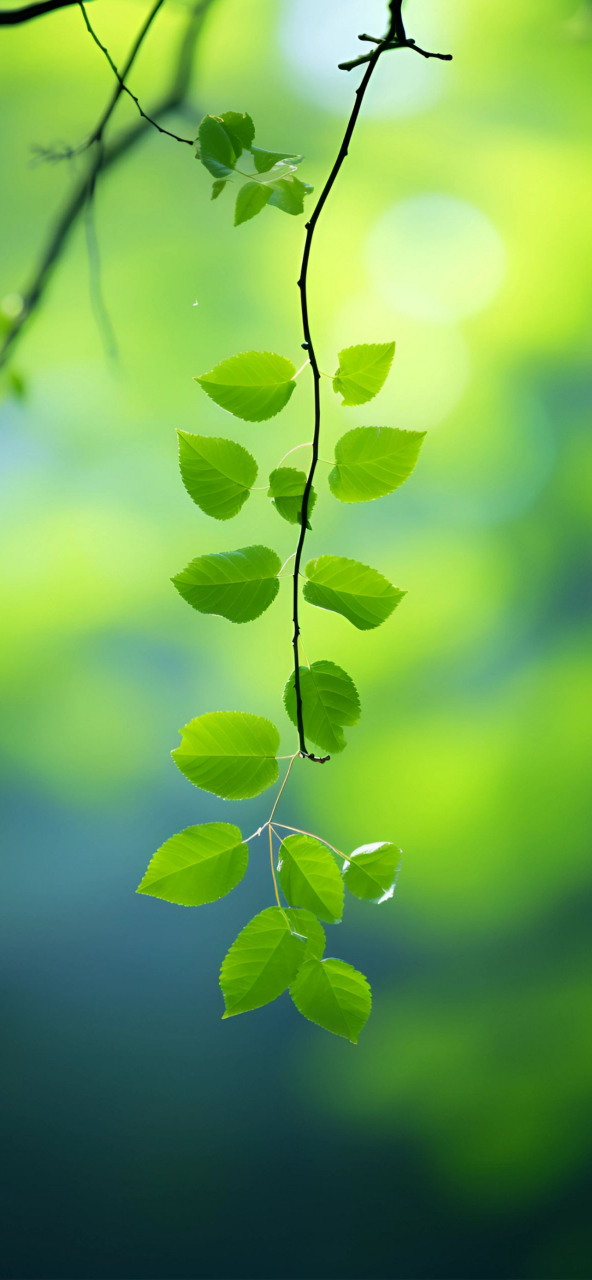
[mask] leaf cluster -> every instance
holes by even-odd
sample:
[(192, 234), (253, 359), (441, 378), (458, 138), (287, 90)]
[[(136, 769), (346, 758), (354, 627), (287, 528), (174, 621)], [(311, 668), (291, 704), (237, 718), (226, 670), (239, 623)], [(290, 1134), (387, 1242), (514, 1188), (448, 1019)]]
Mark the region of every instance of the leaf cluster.
[[(267, 832), (277, 906), (265, 908), (241, 930), (222, 963), (220, 981), (227, 1018), (264, 1006), (288, 990), (297, 1009), (308, 1019), (355, 1044), (372, 1007), (368, 980), (343, 960), (325, 955), (325, 929), (342, 920), (346, 892), (367, 903), (383, 903), (394, 895), (401, 853), (389, 840), (367, 844), (346, 855), (312, 833), (291, 828), (275, 819), (278, 803), (299, 750), (295, 750), (268, 820), (247, 840), (233, 823), (212, 822), (189, 827), (167, 840), (154, 855), (137, 892), (184, 906), (202, 906), (218, 900), (238, 886), (247, 871), (250, 841)], [(188, 495), (205, 515), (222, 522), (237, 517), (255, 489), (263, 491), (279, 518), (299, 529), (298, 566), (306, 532), (311, 530), (319, 494), (312, 486), (312, 473), (279, 462), (264, 485), (258, 485), (258, 462), (244, 445), (224, 437), (178, 432), (180, 472)], [(252, 800), (279, 782), (280, 731), (268, 718), (235, 710), (198, 714), (182, 728), (180, 744), (171, 752), (176, 767), (193, 785), (226, 801)], [(249, 115), (229, 112), (201, 120), (196, 153), (214, 180), (213, 199), (238, 175), (247, 179), (237, 195), (235, 224), (248, 221), (267, 204), (293, 214), (301, 212), (308, 187), (294, 176), (302, 156), (256, 148), (254, 125)], [(195, 556), (171, 579), (180, 596), (198, 613), (218, 616), (238, 625), (250, 624), (271, 607), (279, 593), (284, 566), (275, 549), (259, 544)], [(338, 440), (328, 476), (328, 494), (345, 504), (377, 501), (393, 493), (413, 474), (425, 433), (371, 425), (350, 429)], [(341, 753), (361, 715), (360, 697), (351, 676), (332, 659), (298, 662), (285, 683), (283, 701), (288, 720), (329, 756)], [(245, 423), (265, 422), (278, 417), (296, 391), (298, 374), (292, 359), (276, 353), (252, 350), (228, 357), (194, 379), (216, 407)], [(346, 556), (320, 553), (303, 565), (303, 599), (310, 606), (336, 613), (360, 631), (374, 630), (389, 619), (406, 594), (375, 568)], [(344, 406), (367, 405), (381, 390), (393, 364), (395, 342), (354, 345), (340, 351), (331, 387)], [(292, 582), (298, 599), (298, 578), (292, 569)], [(294, 635), (300, 634), (296, 605)]]
[(255, 127), (249, 114), (227, 111), (218, 116), (206, 115), (200, 123), (194, 153), (214, 179), (211, 198), (215, 200), (221, 195), (229, 181), (239, 178), (246, 179), (238, 191), (235, 206), (234, 226), (252, 220), (267, 205), (294, 216), (303, 213), (305, 197), (314, 189), (296, 176), (296, 169), (304, 157), (287, 151), (269, 151), (254, 145)]

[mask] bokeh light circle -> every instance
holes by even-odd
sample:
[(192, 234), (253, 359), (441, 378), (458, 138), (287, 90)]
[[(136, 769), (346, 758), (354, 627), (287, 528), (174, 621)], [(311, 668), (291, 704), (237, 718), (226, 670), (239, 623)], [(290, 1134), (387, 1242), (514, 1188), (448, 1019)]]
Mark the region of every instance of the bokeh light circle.
[(370, 233), (367, 243), (367, 260), (372, 281), (383, 299), (402, 314), (437, 323), (456, 321), (481, 311), (493, 298), (501, 286), (506, 268), (506, 255), (501, 237), (487, 216), (472, 204), (443, 193), (429, 193), (408, 198), (398, 202), (383, 214)]

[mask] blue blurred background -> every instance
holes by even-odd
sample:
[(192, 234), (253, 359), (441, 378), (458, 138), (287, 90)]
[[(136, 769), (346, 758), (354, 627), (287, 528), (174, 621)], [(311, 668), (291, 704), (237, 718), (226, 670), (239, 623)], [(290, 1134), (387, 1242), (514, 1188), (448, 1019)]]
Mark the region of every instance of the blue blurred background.
[[(191, 380), (234, 351), (271, 348), (301, 363), (297, 279), (304, 224), (270, 209), (235, 231), (228, 191), (212, 205), (209, 179), (187, 148), (153, 132), (98, 184), (95, 210), (103, 292), (120, 354), (108, 357), (94, 318), (83, 224), (79, 225), (3, 380), (0, 412), (2, 511), (2, 859), (4, 1276), (54, 1278), (507, 1278), (584, 1280), (592, 1274), (589, 1232), (592, 1031), (590, 988), (592, 666), (590, 662), (591, 402), (592, 6), (579, 0), (407, 0), (407, 28), (419, 43), (455, 54), (451, 65), (398, 53), (383, 58), (345, 168), (318, 234), (311, 269), (311, 310), (321, 366), (332, 373), (338, 349), (356, 342), (397, 340), (393, 374), (377, 401), (343, 410), (325, 383), (323, 458), (346, 429), (362, 423), (428, 430), (417, 473), (401, 492), (372, 506), (341, 507), (321, 477), (309, 554), (354, 554), (409, 591), (392, 620), (364, 635), (336, 616), (307, 608), (303, 621), (306, 655), (341, 662), (359, 685), (364, 714), (344, 753), (321, 771), (299, 761), (284, 806), (285, 821), (319, 831), (343, 849), (383, 838), (399, 843), (405, 855), (396, 898), (379, 909), (350, 899), (344, 923), (329, 932), (329, 950), (358, 966), (372, 982), (375, 1009), (356, 1049), (303, 1021), (288, 1000), (222, 1024), (217, 975), (223, 954), (246, 920), (272, 901), (267, 852), (254, 841), (248, 877), (228, 899), (195, 912), (133, 895), (154, 848), (189, 823), (222, 818), (251, 831), (268, 815), (267, 796), (237, 807), (194, 790), (169, 761), (181, 725), (203, 710), (240, 709), (267, 715), (281, 727), (285, 753), (295, 739), (280, 698), (291, 669), (289, 592), (245, 630), (189, 610), (168, 580), (195, 555), (261, 541), (289, 556), (295, 536), (257, 492), (233, 525), (210, 522), (188, 499), (177, 472), (175, 428), (231, 436), (257, 455), (262, 480), (290, 446), (310, 438), (310, 387), (304, 378), (283, 416), (257, 426), (228, 419)], [(384, 29), (383, 0), (213, 0), (197, 51), (190, 106), (169, 125), (190, 136), (203, 112), (250, 111), (260, 146), (304, 152), (303, 177), (319, 189), (335, 156), (358, 77), (334, 69), (358, 51), (357, 32)], [(114, 79), (75, 7), (1, 33), (0, 295), (8, 318), (82, 162), (31, 165), (31, 146), (80, 141), (99, 116)], [(157, 20), (130, 79), (146, 104), (165, 84), (188, 7), (170, 0)], [(88, 13), (120, 65), (148, 8), (140, 0), (100, 0)], [(110, 134), (136, 121), (132, 102), (122, 100)]]

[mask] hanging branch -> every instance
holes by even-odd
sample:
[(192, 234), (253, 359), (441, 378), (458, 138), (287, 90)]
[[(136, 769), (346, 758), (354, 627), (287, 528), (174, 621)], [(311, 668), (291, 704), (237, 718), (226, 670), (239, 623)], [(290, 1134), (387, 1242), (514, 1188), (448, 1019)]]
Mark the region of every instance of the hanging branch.
[[(269, 487), (257, 485), (258, 465), (248, 449), (233, 440), (179, 431), (179, 469), (188, 494), (207, 516), (224, 522), (238, 515), (252, 493), (265, 488), (279, 517), (299, 527), (293, 572), (293, 673), (283, 687), (284, 710), (299, 733), (296, 748), (289, 757), (279, 756), (280, 734), (274, 722), (249, 712), (219, 711), (195, 715), (180, 731), (181, 741), (171, 754), (179, 770), (193, 785), (231, 802), (254, 798), (278, 782), (280, 760), (290, 760), (268, 818), (245, 841), (234, 823), (200, 823), (170, 837), (153, 856), (137, 892), (187, 906), (199, 906), (230, 893), (246, 873), (250, 842), (267, 832), (274, 900), (242, 929), (223, 961), (220, 976), (226, 1018), (263, 1006), (288, 990), (297, 1009), (312, 1022), (355, 1043), (371, 1010), (371, 992), (365, 976), (340, 959), (326, 958), (323, 923), (336, 924), (343, 916), (345, 890), (368, 903), (386, 903), (394, 894), (401, 862), (400, 849), (384, 839), (346, 852), (304, 827), (281, 823), (275, 816), (298, 756), (322, 764), (331, 757), (310, 752), (307, 739), (335, 755), (348, 745), (343, 729), (356, 725), (362, 715), (357, 688), (348, 673), (330, 659), (308, 662), (300, 637), (299, 578), (306, 577), (302, 595), (307, 603), (342, 616), (363, 632), (385, 623), (405, 594), (374, 568), (343, 556), (321, 555), (301, 569), (306, 532), (318, 496), (312, 484), (319, 459), (321, 424), (320, 371), (312, 336), (308, 297), (308, 276), (314, 232), (348, 152), (366, 91), (380, 56), (390, 49), (415, 46), (406, 37), (399, 0), (391, 0), (388, 31), (384, 37), (360, 36), (376, 47), (358, 61), (367, 64), (337, 157), (307, 224), (299, 281), (306, 362), (298, 370), (289, 358), (269, 351), (242, 351), (195, 378), (205, 393), (224, 410), (247, 423), (268, 421), (282, 411), (295, 391), (300, 374), (310, 364), (313, 381), (314, 439), (287, 450), (269, 476)], [(298, 216), (312, 188), (294, 175), (302, 155), (255, 146), (255, 125), (249, 114), (227, 111), (200, 121), (196, 155), (213, 178), (212, 198), (218, 200), (228, 184), (241, 179), (234, 210), (234, 226), (242, 226), (268, 207)], [(182, 598), (196, 611), (245, 625), (260, 617), (275, 601), (287, 561), (269, 547), (257, 545), (198, 556), (171, 580)], [(425, 433), (395, 428), (364, 426), (346, 432), (337, 443), (328, 485), (333, 497), (344, 503), (372, 502), (395, 492), (414, 471)], [(357, 344), (341, 350), (332, 385), (344, 405), (365, 405), (380, 392), (390, 372), (395, 342)], [(301, 447), (313, 449), (308, 473), (282, 464)], [(273, 838), (281, 845), (276, 867)]]
[[(314, 427), (312, 457), (303, 496), (302, 517), (293, 571), (293, 645), (295, 669), (295, 688), (300, 754), (315, 762), (324, 763), (329, 757), (318, 757), (307, 750), (304, 727), (298, 643), (300, 633), (299, 616), (299, 574), (306, 535), (310, 496), (318, 460), (321, 424), (320, 384), (321, 376), (312, 340), (309, 317), (307, 286), (309, 261), (314, 233), (325, 204), (345, 161), (367, 88), (381, 56), (386, 51), (402, 47), (417, 47), (407, 39), (402, 16), (402, 0), (392, 0), (389, 6), (390, 18), (388, 30), (382, 39), (375, 41), (373, 37), (363, 34), (359, 39), (376, 42), (376, 47), (371, 53), (349, 63), (340, 64), (341, 69), (349, 69), (363, 62), (369, 63), (355, 95), (355, 103), (335, 162), (306, 228), (306, 237), (298, 286), (300, 290), (302, 320), (304, 339), (302, 346), (308, 352), (314, 387)], [(450, 55), (424, 55), (442, 57), (449, 61)]]
[[(136, 124), (124, 130), (111, 141), (97, 148), (86, 171), (67, 198), (51, 232), (37, 269), (24, 295), (21, 310), (4, 336), (0, 348), (0, 368), (5, 365), (28, 323), (37, 309), (44, 295), (54, 268), (60, 259), (72, 230), (99, 177), (126, 155), (144, 138), (153, 125), (143, 118)], [(190, 85), (191, 73), (196, 46), (207, 12), (216, 0), (201, 0), (191, 11), (179, 48), (169, 87), (151, 108), (150, 114), (156, 122), (182, 107), (186, 99)], [(132, 51), (134, 58), (142, 42), (137, 38)], [(102, 117), (101, 137), (107, 121), (105, 112)], [(126, 63), (127, 71), (133, 60), (131, 54)], [(149, 16), (151, 21), (157, 11), (155, 6)], [(111, 99), (109, 117), (116, 103)], [(148, 21), (142, 29), (144, 36), (149, 25)], [(117, 98), (122, 93), (118, 85)]]

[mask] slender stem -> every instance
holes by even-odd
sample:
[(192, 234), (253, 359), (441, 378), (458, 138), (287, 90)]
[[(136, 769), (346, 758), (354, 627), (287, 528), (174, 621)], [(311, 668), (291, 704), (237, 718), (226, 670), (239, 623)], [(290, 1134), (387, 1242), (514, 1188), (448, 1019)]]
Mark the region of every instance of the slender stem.
[(278, 907), (282, 910), (282, 906), (280, 898), (274, 864), (273, 847), (273, 840), (271, 824), (269, 822), (268, 827), (269, 835), (270, 857), (271, 869), (273, 880), (276, 899)]
[(297, 751), (290, 759), (290, 763), (272, 809), (269, 820), (269, 825), (272, 822), (280, 799), (289, 777), (294, 761), (299, 753)]
[(141, 117), (154, 127), (157, 131), (179, 142), (192, 146), (195, 140), (180, 136), (166, 129), (144, 111), (137, 96), (126, 85), (106, 46), (100, 41), (89, 20), (83, 0), (77, 0), (87, 29), (93, 40), (105, 56), (118, 81), (122, 91), (126, 93), (135, 104)]
[(304, 728), (302, 698), (300, 680), (298, 639), (300, 634), (299, 615), (299, 575), (307, 528), (308, 508), (311, 489), (318, 460), (321, 424), (320, 381), (321, 376), (313, 343), (310, 323), (307, 291), (309, 262), (314, 233), (322, 211), (346, 157), (365, 93), (382, 50), (382, 43), (371, 53), (369, 63), (361, 83), (356, 92), (355, 101), (336, 160), (309, 221), (306, 225), (306, 236), (298, 286), (300, 290), (302, 322), (304, 339), (302, 346), (308, 352), (313, 379), (314, 401), (314, 430), (312, 446), (312, 457), (303, 496), (300, 530), (296, 552), (293, 577), (293, 635), (292, 642), (294, 658), (297, 719), (300, 754), (320, 764), (328, 759), (315, 756), (307, 750)]
[(296, 451), (302, 448), (308, 447), (312, 447), (312, 442), (306, 442), (296, 446), (291, 449), (286, 453), (284, 455), (278, 464), (276, 469), (279, 469), (282, 465), (286, 458)]
[(137, 36), (120, 76), (118, 75), (118, 82), (110, 100), (102, 116), (90, 137), (88, 145), (101, 140), (106, 126), (125, 87), (124, 81), (132, 66), (151, 25), (163, 4), (165, 0), (155, 0)]
[(336, 854), (345, 861), (352, 861), (349, 857), (345, 855), (331, 844), (318, 835), (314, 833), (280, 823), (276, 822), (277, 827), (300, 834), (303, 834), (319, 841), (327, 846)]

